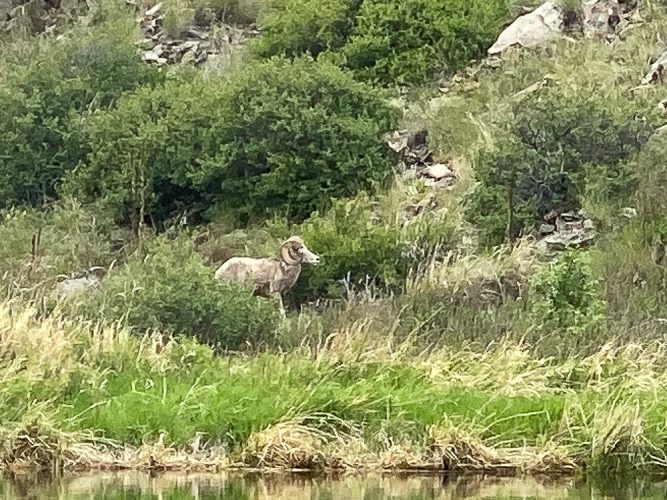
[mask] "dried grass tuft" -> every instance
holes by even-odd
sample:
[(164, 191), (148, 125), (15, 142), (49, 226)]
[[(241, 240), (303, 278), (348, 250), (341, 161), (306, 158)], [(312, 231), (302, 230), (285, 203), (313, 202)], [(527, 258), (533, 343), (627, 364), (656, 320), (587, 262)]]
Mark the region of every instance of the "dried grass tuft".
[(299, 418), (290, 418), (255, 433), (248, 439), (241, 455), (243, 464), (253, 467), (291, 469), (316, 469), (334, 465), (339, 466), (344, 462), (342, 457), (329, 452), (337, 447), (342, 449), (353, 439), (356, 432), (349, 424), (329, 414), (315, 414)]

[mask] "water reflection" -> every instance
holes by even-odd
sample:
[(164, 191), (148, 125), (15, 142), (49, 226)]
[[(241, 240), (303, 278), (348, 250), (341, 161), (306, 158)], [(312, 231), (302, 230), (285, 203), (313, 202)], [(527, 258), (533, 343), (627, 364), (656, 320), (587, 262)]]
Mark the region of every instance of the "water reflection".
[(498, 478), (475, 476), (450, 478), (438, 475), (426, 476), (391, 474), (348, 475), (335, 477), (312, 476), (303, 474), (232, 474), (162, 473), (153, 475), (135, 472), (96, 472), (83, 474), (68, 474), (58, 478), (30, 475), (11, 475), (0, 478), (0, 498), (5, 499), (175, 499), (284, 500), (332, 500), (336, 499), (397, 500), (496, 498), (600, 499), (605, 498), (633, 499), (646, 498), (667, 499), (667, 484), (644, 481), (619, 480), (614, 482), (578, 481), (572, 478), (551, 479), (538, 477), (526, 478)]

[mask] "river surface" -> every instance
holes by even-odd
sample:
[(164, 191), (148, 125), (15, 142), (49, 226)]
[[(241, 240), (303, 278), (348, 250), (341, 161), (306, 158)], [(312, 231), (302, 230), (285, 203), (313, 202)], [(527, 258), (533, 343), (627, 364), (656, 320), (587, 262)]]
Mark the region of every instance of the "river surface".
[(500, 478), (473, 476), (450, 478), (438, 475), (409, 475), (391, 474), (349, 475), (334, 477), (310, 476), (302, 474), (208, 474), (160, 473), (152, 475), (134, 472), (94, 472), (94, 473), (66, 475), (57, 479), (24, 475), (0, 476), (0, 498), (5, 499), (169, 499), (206, 499), (255, 500), (265, 499), (286, 500), (313, 500), (354, 499), (373, 500), (387, 499), (396, 500), (499, 498), (590, 499), (637, 499), (642, 498), (667, 499), (667, 482), (659, 483), (639, 480), (587, 481), (569, 478), (553, 479), (536, 477), (526, 478)]

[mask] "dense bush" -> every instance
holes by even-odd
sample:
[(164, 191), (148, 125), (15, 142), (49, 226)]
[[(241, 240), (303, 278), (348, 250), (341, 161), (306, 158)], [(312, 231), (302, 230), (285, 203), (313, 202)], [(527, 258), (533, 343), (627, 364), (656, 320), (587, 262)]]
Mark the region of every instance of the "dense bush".
[(416, 220), (404, 227), (397, 221), (396, 206), (382, 206), (363, 193), (352, 199), (339, 201), (325, 214), (316, 213), (297, 227), (290, 230), (276, 223), (271, 229), (274, 234), (284, 237), (291, 233), (300, 235), (310, 249), (323, 258), (317, 267), (304, 266), (300, 280), (290, 294), (291, 302), (296, 303), (319, 298), (342, 298), (346, 290), (359, 291), (369, 287), (377, 293), (400, 292), (410, 271), (426, 263), (436, 250), (451, 237), (451, 227), (447, 220), (433, 216)]
[(544, 330), (552, 329), (570, 334), (576, 337), (592, 331), (602, 325), (605, 319), (605, 304), (601, 297), (598, 283), (593, 276), (589, 254), (575, 250), (568, 250), (560, 255), (557, 260), (532, 278), (530, 288), (531, 319), (533, 324)]
[(636, 206), (642, 219), (646, 222), (650, 222), (662, 219), (667, 216), (667, 198), (665, 194), (667, 187), (667, 136), (663, 133), (656, 133), (650, 140), (643, 149), (634, 165), (638, 181), (636, 193)]
[(354, 71), (358, 77), (368, 81), (386, 84), (421, 84), (442, 72), (450, 73), (465, 66), (469, 61), (482, 55), (498, 34), (508, 15), (505, 0), (458, 0), (443, 2), (436, 0), (367, 0), (362, 2), (358, 0), (289, 0), (274, 2), (262, 22), (264, 34), (257, 46), (258, 52), (262, 56), (282, 55), (293, 56), (306, 53), (316, 56), (323, 53)]
[(122, 98), (115, 109), (93, 115), (82, 124), (82, 134), (91, 151), (67, 179), (62, 190), (84, 200), (98, 203), (111, 211), (119, 223), (131, 222), (136, 226), (141, 215), (156, 221), (161, 221), (185, 208), (196, 211), (204, 206), (201, 195), (192, 185), (188, 175), (197, 168), (197, 162), (206, 154), (211, 155), (217, 146), (211, 128), (222, 120), (220, 112), (221, 107), (220, 86), (211, 85), (207, 90), (201, 81), (189, 84), (178, 81), (170, 81), (156, 88), (143, 88)]
[(341, 297), (346, 282), (348, 286), (355, 288), (369, 284), (392, 287), (400, 286), (401, 278), (406, 275), (405, 263), (401, 257), (407, 243), (401, 240), (401, 233), (396, 226), (372, 223), (372, 215), (367, 203), (352, 200), (338, 202), (330, 212), (323, 216), (316, 214), (300, 226), (300, 233), (309, 246), (322, 257), (321, 263), (315, 268), (305, 270), (304, 275), (295, 293), (311, 298), (326, 296)]
[(84, 298), (76, 305), (74, 310), (97, 319), (125, 320), (134, 331), (141, 332), (155, 329), (163, 333), (170, 332), (194, 337), (202, 342), (224, 348), (235, 349), (243, 348), (248, 343), (255, 344), (271, 340), (279, 319), (277, 304), (270, 300), (251, 296), (250, 290), (231, 283), (218, 283), (213, 277), (213, 269), (205, 266), (186, 237), (171, 241), (162, 238), (152, 242), (146, 249), (148, 256), (142, 259), (138, 255), (106, 279), (100, 292)]
[(65, 172), (74, 168), (85, 153), (86, 146), (78, 135), (78, 125), (81, 114), (97, 109), (108, 109), (123, 92), (155, 83), (162, 78), (160, 74), (141, 62), (131, 41), (120, 35), (107, 35), (59, 43), (47, 48), (41, 48), (30, 55), (29, 60), (5, 61), (0, 79), (0, 149), (0, 208), (17, 203), (39, 203), (55, 195), (59, 181)]
[(472, 60), (484, 55), (499, 33), (508, 15), (505, 0), (451, 0), (444, 2), (437, 0), (367, 0), (362, 3), (351, 36), (342, 50), (348, 67), (364, 80), (383, 83), (422, 84), (440, 73), (451, 73), (463, 67)]
[(475, 173), (480, 185), (474, 195), (469, 211), (469, 218), (480, 226), (488, 244), (500, 243), (506, 235), (512, 239), (521, 231), (529, 231), (551, 210), (563, 211), (579, 208), (587, 185), (595, 183), (597, 195), (606, 198), (626, 196), (632, 193), (636, 183), (636, 177), (627, 159), (637, 152), (651, 131), (651, 124), (643, 119), (629, 101), (618, 102), (613, 106), (595, 93), (585, 92), (569, 95), (557, 88), (537, 93), (515, 106), (508, 134), (495, 149), (482, 152), (478, 159)]
[(315, 210), (328, 206), (332, 197), (348, 197), (386, 178), (393, 164), (390, 152), (382, 140), (383, 134), (397, 125), (398, 111), (385, 101), (382, 94), (363, 84), (358, 83), (332, 65), (303, 58), (292, 62), (275, 59), (242, 72), (226, 89), (224, 119), (217, 135), (220, 146), (215, 157), (203, 163), (198, 183), (221, 186), (219, 206), (237, 211), (248, 216), (265, 215), (271, 211), (283, 212), (290, 219), (303, 220)]
[(85, 127), (92, 151), (70, 179), (67, 190), (89, 199), (103, 198), (122, 219), (134, 216), (143, 204), (153, 220), (160, 220), (185, 206), (191, 211), (228, 212), (243, 223), (277, 212), (294, 220), (303, 220), (314, 210), (328, 205), (332, 197), (350, 196), (386, 178), (392, 167), (390, 152), (382, 140), (382, 134), (396, 125), (397, 111), (384, 100), (382, 95), (368, 86), (357, 82), (334, 66), (304, 58), (293, 62), (276, 59), (246, 68), (229, 82), (218, 80), (196, 80), (192, 83), (172, 82), (153, 90), (143, 90), (121, 100), (116, 109), (96, 115)]
[(344, 45), (352, 30), (361, 0), (270, 0), (264, 14), (260, 18), (263, 34), (253, 46), (254, 51), (261, 57), (283, 56), (294, 57), (307, 53), (315, 57), (324, 52), (336, 50)]

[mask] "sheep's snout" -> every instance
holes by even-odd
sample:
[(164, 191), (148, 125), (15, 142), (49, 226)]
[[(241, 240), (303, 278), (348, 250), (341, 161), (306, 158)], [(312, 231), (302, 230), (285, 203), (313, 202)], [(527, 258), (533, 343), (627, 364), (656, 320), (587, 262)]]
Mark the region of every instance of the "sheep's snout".
[(309, 264), (316, 266), (320, 263), (320, 257), (309, 250), (304, 246), (305, 247), (302, 247), (301, 251), (303, 258), (303, 262)]

